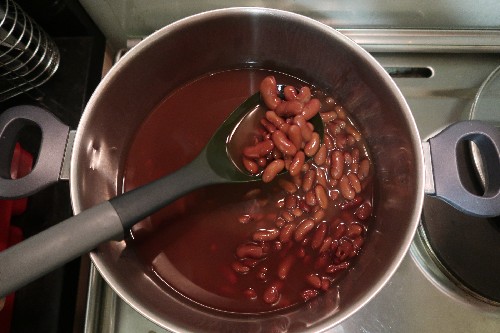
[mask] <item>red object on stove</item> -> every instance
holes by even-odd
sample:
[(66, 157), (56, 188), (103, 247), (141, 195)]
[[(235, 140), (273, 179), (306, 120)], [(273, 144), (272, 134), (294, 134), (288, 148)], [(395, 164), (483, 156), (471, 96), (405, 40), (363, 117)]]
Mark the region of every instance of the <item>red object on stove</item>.
[[(20, 215), (27, 209), (27, 198), (12, 200), (0, 200), (0, 251), (1, 251), (23, 240), (23, 231), (18, 227), (11, 225), (11, 217)], [(33, 158), (31, 154), (23, 149), (20, 144), (16, 144), (11, 163), (11, 178), (14, 179), (20, 178), (26, 175), (32, 170)], [(9, 333), (11, 328), (11, 323), (14, 304), (15, 292), (5, 298), (4, 306), (0, 311), (0, 333)]]

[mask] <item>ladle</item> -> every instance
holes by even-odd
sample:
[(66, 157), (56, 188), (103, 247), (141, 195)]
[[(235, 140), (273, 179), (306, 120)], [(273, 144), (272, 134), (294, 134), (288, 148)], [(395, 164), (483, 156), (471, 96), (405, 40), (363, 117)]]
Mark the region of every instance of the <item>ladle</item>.
[[(237, 166), (241, 157), (235, 149), (229, 149), (233, 140), (244, 142), (247, 135), (252, 131), (247, 128), (255, 128), (255, 121), (265, 110), (260, 106), (260, 93), (255, 93), (234, 110), (218, 129), (198, 156), (190, 163), (171, 174), (106, 201), (55, 225), (0, 253), (0, 298), (77, 257), (92, 250), (99, 244), (106, 241), (123, 239), (124, 232), (146, 217), (154, 213), (178, 198), (198, 188), (213, 184), (239, 182), (260, 181), (260, 177), (246, 173)], [(309, 120), (322, 138), (323, 123), (319, 114)]]

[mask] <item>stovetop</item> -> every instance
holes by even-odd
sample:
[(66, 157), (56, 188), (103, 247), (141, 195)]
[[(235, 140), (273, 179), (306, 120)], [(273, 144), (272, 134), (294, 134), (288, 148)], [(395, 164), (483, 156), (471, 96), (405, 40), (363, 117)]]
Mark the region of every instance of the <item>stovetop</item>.
[[(460, 120), (469, 119), (472, 103), (481, 84), (500, 63), (499, 37), (490, 33), (457, 31), (437, 32), (408, 31), (398, 32), (381, 30), (376, 32), (370, 31), (370, 39), (358, 31), (348, 33), (372, 54), (390, 73), (406, 98), (414, 116), (422, 139), (427, 138), (447, 125)], [(450, 279), (431, 255), (424, 237), (418, 233), (401, 265), (389, 282), (365, 307), (329, 332), (481, 332), (500, 332), (500, 307), (479, 300)], [(102, 279), (97, 271), (92, 266), (89, 288), (85, 327), (85, 332), (142, 332), (155, 333), (167, 332), (141, 315), (120, 299)], [(424, 207), (423, 218), (430, 211)], [(406, 41), (404, 45), (399, 44), (402, 40)], [(500, 264), (492, 261), (491, 265)]]

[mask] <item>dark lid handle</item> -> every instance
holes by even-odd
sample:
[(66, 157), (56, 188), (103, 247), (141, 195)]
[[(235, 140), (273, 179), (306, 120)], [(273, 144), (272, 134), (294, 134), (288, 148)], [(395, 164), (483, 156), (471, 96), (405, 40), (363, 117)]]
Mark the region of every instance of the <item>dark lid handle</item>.
[[(491, 217), (500, 216), (500, 132), (496, 127), (480, 121), (463, 121), (451, 125), (429, 140), (435, 189), (435, 195), (447, 202), (459, 210), (474, 216)], [(484, 167), (485, 174), (484, 195), (477, 195), (467, 190), (460, 180), (459, 169), (457, 158), (457, 147), (463, 140), (474, 142), (479, 150)]]

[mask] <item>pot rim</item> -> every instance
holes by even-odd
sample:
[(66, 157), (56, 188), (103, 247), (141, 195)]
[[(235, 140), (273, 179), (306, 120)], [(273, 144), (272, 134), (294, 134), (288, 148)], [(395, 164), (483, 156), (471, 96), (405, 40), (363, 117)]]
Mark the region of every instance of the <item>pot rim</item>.
[[(397, 269), (408, 251), (418, 226), (421, 211), (423, 206), (424, 192), (424, 162), (420, 137), (415, 120), (405, 99), (393, 80), (380, 64), (365, 50), (353, 41), (333, 28), (311, 18), (298, 14), (282, 10), (259, 7), (232, 7), (203, 12), (184, 18), (170, 24), (148, 36), (128, 52), (124, 56), (118, 63), (114, 65), (100, 83), (92, 95), (84, 111), (76, 132), (74, 147), (82, 145), (84, 132), (91, 114), (99, 103), (100, 96), (106, 92), (107, 87), (128, 64), (141, 54), (142, 50), (153, 44), (162, 36), (209, 17), (213, 18), (236, 14), (246, 13), (250, 15), (269, 14), (294, 20), (298, 20), (316, 29), (322, 30), (347, 44), (351, 50), (369, 61), (374, 71), (390, 89), (405, 116), (412, 139), (412, 143), (415, 153), (415, 166), (418, 177), (416, 181), (417, 194), (414, 211), (402, 244), (404, 244), (393, 261), (380, 279), (368, 288), (365, 296), (348, 308), (343, 308), (343, 314), (332, 321), (325, 320), (314, 327), (314, 331), (322, 331), (339, 324), (368, 303), (386, 285)], [(101, 259), (99, 252), (93, 251), (90, 256), (95, 266), (103, 278), (120, 297), (136, 311), (140, 313), (149, 320), (169, 330), (176, 331), (186, 331), (186, 329), (166, 322), (152, 311), (138, 304), (129, 294), (125, 287), (116, 282), (112, 274)], [(80, 190), (75, 179), (79, 168), (83, 167), (73, 153), (70, 165), (70, 193), (73, 210), (76, 215), (83, 210), (82, 204), (78, 199)]]

